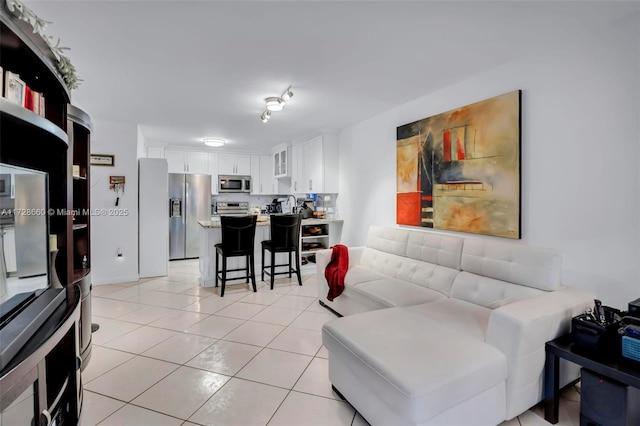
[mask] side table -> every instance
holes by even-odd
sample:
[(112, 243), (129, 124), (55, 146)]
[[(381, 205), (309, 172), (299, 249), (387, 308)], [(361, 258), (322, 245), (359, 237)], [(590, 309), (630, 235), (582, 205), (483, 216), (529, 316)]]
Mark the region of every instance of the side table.
[(545, 420), (552, 424), (558, 423), (559, 401), (559, 366), (561, 358), (579, 365), (602, 376), (616, 381), (625, 385), (640, 389), (640, 369), (627, 364), (616, 359), (611, 359), (584, 352), (574, 348), (574, 343), (572, 335), (568, 334), (546, 343), (545, 348), (546, 356), (545, 373), (545, 398), (544, 402)]

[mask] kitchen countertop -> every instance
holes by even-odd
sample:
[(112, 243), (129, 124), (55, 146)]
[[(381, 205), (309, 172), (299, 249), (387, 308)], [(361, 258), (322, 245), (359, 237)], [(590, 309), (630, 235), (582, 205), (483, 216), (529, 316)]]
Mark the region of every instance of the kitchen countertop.
[[(302, 219), (302, 225), (315, 225), (344, 222), (342, 219), (316, 219), (310, 218), (308, 219)], [(198, 224), (204, 228), (221, 228), (220, 222), (218, 217), (218, 220), (202, 221), (198, 221)], [(262, 221), (258, 220), (256, 226), (268, 226), (271, 224), (267, 216), (267, 219)]]

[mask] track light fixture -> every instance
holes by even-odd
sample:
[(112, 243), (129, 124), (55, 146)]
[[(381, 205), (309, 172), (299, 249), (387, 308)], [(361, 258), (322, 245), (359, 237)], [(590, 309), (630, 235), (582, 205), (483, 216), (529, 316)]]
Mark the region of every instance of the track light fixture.
[(293, 92), (291, 91), (291, 87), (290, 85), (280, 97), (269, 97), (265, 98), (266, 108), (262, 113), (260, 117), (263, 123), (266, 123), (270, 119), (272, 111), (281, 111), (284, 107), (287, 102), (290, 101), (293, 96)]
[(266, 103), (266, 106), (267, 110), (272, 111), (281, 111), (284, 107), (285, 102), (282, 98), (276, 97), (269, 97), (265, 99)]

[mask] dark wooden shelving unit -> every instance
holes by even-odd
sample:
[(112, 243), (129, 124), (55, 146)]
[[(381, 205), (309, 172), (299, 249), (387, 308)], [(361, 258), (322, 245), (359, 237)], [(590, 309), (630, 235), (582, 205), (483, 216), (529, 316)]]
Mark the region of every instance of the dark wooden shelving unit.
[[(70, 167), (69, 172), (69, 179), (72, 183), (70, 197), (73, 214), (68, 219), (71, 232), (68, 240), (72, 242), (67, 248), (67, 257), (72, 260), (67, 262), (69, 283), (79, 285), (81, 292), (82, 306), (80, 326), (80, 349), (83, 368), (88, 364), (91, 354), (92, 323), (91, 294), (92, 288), (90, 270), (91, 249), (90, 244), (90, 145), (92, 125), (89, 115), (80, 109), (72, 105), (67, 105), (68, 116), (67, 131), (69, 140), (68, 163)], [(73, 166), (79, 167), (79, 176), (73, 176)]]
[[(82, 269), (82, 257), (90, 255), (90, 217), (78, 217), (75, 222), (70, 212), (77, 208), (89, 210), (89, 142), (90, 126), (75, 122), (69, 112), (70, 93), (56, 67), (56, 60), (51, 49), (40, 35), (34, 32), (30, 24), (13, 15), (4, 1), (0, 5), (0, 65), (3, 71), (17, 74), (33, 91), (42, 93), (45, 100), (44, 117), (4, 98), (0, 98), (0, 163), (46, 172), (48, 176), (48, 233), (56, 236), (57, 254), (47, 265), (50, 287), (44, 292), (61, 292), (65, 294), (64, 302), (51, 313), (47, 312), (47, 317), (0, 373), (0, 410), (4, 410), (24, 393), (32, 400), (32, 422), (24, 424), (77, 424), (82, 404), (81, 365), (86, 365), (90, 351), (91, 306), (90, 301), (90, 276), (88, 268)], [(72, 179), (72, 164), (81, 164), (81, 179)], [(83, 318), (88, 318), (89, 336), (81, 323)]]

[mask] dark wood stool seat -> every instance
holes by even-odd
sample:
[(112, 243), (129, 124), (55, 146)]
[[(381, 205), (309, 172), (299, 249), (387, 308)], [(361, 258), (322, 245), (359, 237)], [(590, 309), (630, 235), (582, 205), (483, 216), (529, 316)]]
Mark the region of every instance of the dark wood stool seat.
[[(264, 282), (264, 276), (266, 272), (270, 277), (270, 287), (273, 291), (274, 285), (274, 279), (275, 275), (279, 275), (288, 274), (289, 278), (292, 278), (292, 273), (296, 273), (299, 285), (302, 285), (300, 270), (299, 242), (300, 238), (301, 218), (300, 214), (286, 214), (282, 215), (270, 215), (270, 240), (265, 240), (261, 242), (262, 250), (262, 269), (261, 278)], [(278, 264), (275, 263), (275, 253), (288, 253), (288, 263)], [(265, 266), (265, 251), (271, 252), (270, 261), (270, 265)], [(275, 268), (280, 267), (288, 267), (283, 271), (276, 272)], [(292, 255), (295, 254), (295, 268), (293, 268)]]
[[(251, 216), (221, 216), (221, 222), (222, 242), (215, 245), (216, 252), (215, 273), (215, 286), (218, 287), (218, 280), (221, 280), (221, 297), (224, 296), (226, 280), (246, 279), (247, 284), (251, 278), (253, 291), (256, 292), (254, 256), (254, 242), (257, 216)], [(227, 259), (231, 257), (239, 257), (242, 256), (246, 258), (246, 264), (245, 268), (227, 269)], [(238, 272), (242, 271), (246, 274), (239, 276), (227, 277), (227, 272)], [(220, 270), (220, 265), (219, 258), (222, 257), (222, 267)]]

